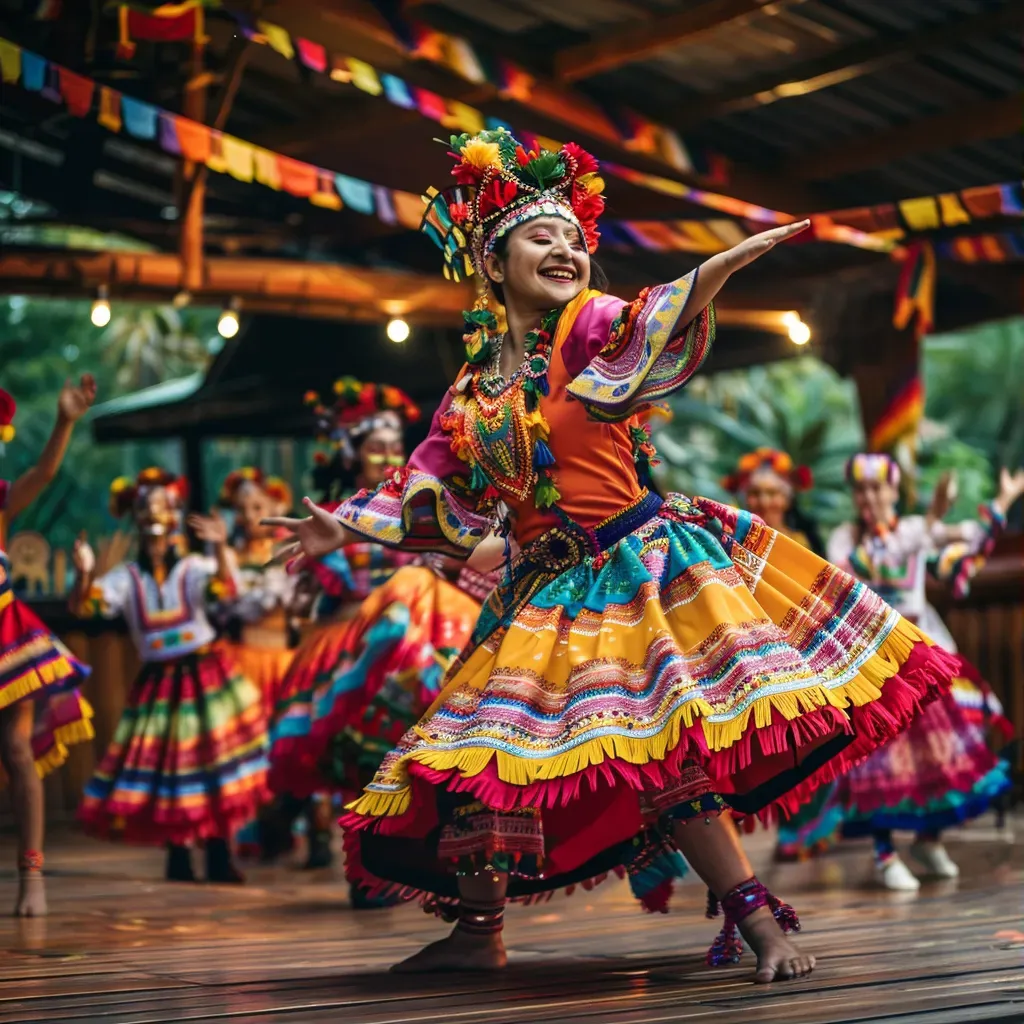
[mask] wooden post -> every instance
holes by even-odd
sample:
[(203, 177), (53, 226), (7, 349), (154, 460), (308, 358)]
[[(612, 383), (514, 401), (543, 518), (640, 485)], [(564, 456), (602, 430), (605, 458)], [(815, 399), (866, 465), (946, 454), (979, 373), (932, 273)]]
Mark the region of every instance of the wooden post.
[[(198, 290), (203, 282), (203, 260), (204, 246), (203, 221), (208, 167), (186, 160), (183, 171), (183, 207), (180, 254), (182, 262), (183, 288), (188, 291)], [(248, 54), (248, 40), (239, 34), (233, 40), (228, 52), (226, 77), (216, 102), (216, 111), (212, 126), (218, 132), (224, 128), (242, 77)], [(204, 72), (202, 47), (198, 44), (194, 47), (190, 82), (186, 86), (184, 109), (186, 116), (198, 121), (206, 121), (206, 89), (211, 76)]]

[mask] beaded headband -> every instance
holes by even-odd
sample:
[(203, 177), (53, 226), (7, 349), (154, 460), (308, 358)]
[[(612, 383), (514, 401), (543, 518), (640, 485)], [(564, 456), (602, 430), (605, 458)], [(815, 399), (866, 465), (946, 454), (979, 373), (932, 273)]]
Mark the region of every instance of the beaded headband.
[(846, 467), (846, 481), (852, 484), (867, 482), (884, 482), (898, 487), (901, 479), (901, 471), (897, 462), (890, 455), (875, 453), (857, 453), (849, 460)]
[(402, 430), (406, 425), (417, 422), (421, 415), (420, 409), (404, 391), (391, 385), (359, 382), (355, 377), (347, 376), (336, 380), (333, 387), (335, 398), (333, 405), (328, 406), (323, 403), (318, 393), (309, 390), (304, 397), (305, 403), (312, 407), (316, 420), (315, 430), (318, 440), (329, 442), (339, 449), (347, 464), (354, 462), (356, 442), (379, 428), (386, 427)]
[(155, 488), (163, 488), (167, 493), (171, 508), (177, 510), (182, 509), (188, 497), (188, 484), (187, 480), (159, 467), (148, 467), (140, 472), (135, 479), (124, 476), (116, 478), (110, 485), (109, 508), (112, 515), (117, 518), (121, 518), (135, 507), (137, 502)]
[(813, 487), (813, 475), (807, 466), (795, 466), (790, 456), (782, 451), (766, 447), (762, 447), (741, 456), (735, 471), (722, 479), (722, 486), (733, 493), (740, 494), (746, 491), (755, 477), (761, 473), (770, 472), (782, 480), (787, 486), (796, 491), (805, 491)]
[(278, 477), (264, 475), (258, 467), (247, 466), (233, 471), (227, 476), (222, 486), (218, 500), (220, 507), (228, 508), (232, 506), (240, 489), (248, 483), (267, 493), (271, 500), (289, 508), (293, 505), (293, 493), (287, 482)]
[(538, 148), (527, 152), (508, 131), (501, 127), (496, 130), (450, 137), (451, 155), (456, 162), (452, 172), (458, 185), (442, 190), (430, 188), (423, 198), (427, 206), (420, 228), (443, 252), (445, 277), (458, 281), (475, 273), (484, 276), (484, 260), (503, 236), (522, 223), (544, 216), (558, 216), (578, 228), (590, 254), (597, 250), (599, 235), (597, 221), (604, 209), (603, 181), (598, 174), (598, 160), (574, 143), (567, 143), (557, 152)]

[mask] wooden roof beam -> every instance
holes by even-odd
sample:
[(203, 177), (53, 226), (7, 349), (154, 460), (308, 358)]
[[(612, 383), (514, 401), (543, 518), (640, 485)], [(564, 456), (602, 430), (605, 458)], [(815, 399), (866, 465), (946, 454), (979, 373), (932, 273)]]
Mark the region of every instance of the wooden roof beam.
[(921, 54), (960, 44), (970, 38), (1006, 30), (1024, 23), (1024, 4), (1014, 3), (1003, 7), (941, 24), (926, 30), (893, 38), (889, 33), (842, 48), (831, 53), (739, 84), (692, 105), (675, 126), (682, 129), (726, 114), (758, 108), (784, 99), (806, 95), (910, 60)]
[(554, 55), (554, 69), (556, 77), (563, 82), (572, 83), (612, 70), (623, 65), (642, 61), (668, 48), (689, 42), (711, 31), (749, 19), (753, 14), (774, 15), (805, 0), (708, 0), (694, 8), (676, 13), (660, 15), (631, 26), (619, 27), (590, 40), (563, 49)]
[[(469, 283), (454, 284), (434, 275), (277, 259), (209, 257), (204, 260), (201, 285), (190, 293), (193, 304), (218, 306), (237, 296), (247, 312), (271, 312), (361, 322), (379, 322), (396, 315), (420, 325), (456, 328), (461, 322), (462, 312), (471, 305), (475, 292)], [(79, 253), (62, 250), (28, 250), (0, 255), (0, 294), (50, 295), (91, 298), (100, 284), (108, 287), (111, 301), (168, 302), (185, 289), (183, 263), (175, 253)], [(716, 306), (718, 320), (722, 325), (777, 330), (784, 312), (768, 300), (760, 304), (728, 299)], [(623, 295), (631, 298), (632, 289), (625, 289)]]
[(820, 181), (868, 170), (877, 166), (921, 153), (933, 152), (965, 144), (1012, 136), (1020, 130), (1024, 103), (1024, 91), (995, 100), (971, 102), (952, 111), (904, 124), (867, 136), (860, 136), (793, 159), (782, 168), (782, 176), (802, 181)]

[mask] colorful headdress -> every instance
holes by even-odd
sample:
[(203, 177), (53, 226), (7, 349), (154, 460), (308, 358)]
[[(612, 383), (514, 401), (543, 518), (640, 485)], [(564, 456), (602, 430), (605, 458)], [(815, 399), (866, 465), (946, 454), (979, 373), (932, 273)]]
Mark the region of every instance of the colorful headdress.
[(14, 439), (15, 433), (13, 422), (16, 411), (16, 403), (12, 395), (0, 387), (0, 454), (3, 453), (4, 445)]
[(901, 472), (898, 462), (887, 454), (866, 452), (856, 454), (848, 460), (846, 468), (846, 481), (852, 484), (864, 482), (884, 482), (896, 487), (900, 486)]
[(263, 491), (275, 502), (291, 509), (293, 502), (292, 490), (285, 480), (274, 476), (266, 477), (258, 467), (247, 466), (233, 471), (224, 479), (217, 503), (224, 508), (232, 507), (240, 488), (246, 484), (251, 484)]
[(421, 414), (419, 408), (404, 391), (394, 386), (361, 382), (347, 375), (334, 382), (335, 402), (330, 406), (323, 404), (318, 393), (311, 391), (304, 396), (305, 403), (312, 407), (316, 420), (316, 435), (319, 440), (331, 442), (340, 450), (343, 458), (350, 464), (355, 460), (357, 442), (379, 427), (390, 426), (400, 429), (419, 420)]
[(134, 479), (124, 476), (116, 478), (110, 486), (109, 508), (112, 515), (119, 519), (133, 509), (138, 501), (146, 495), (148, 491), (158, 487), (162, 488), (167, 492), (172, 508), (176, 510), (182, 510), (188, 497), (188, 484), (187, 480), (159, 467), (150, 467), (141, 471)]
[(420, 227), (444, 252), (444, 276), (457, 281), (476, 272), (484, 277), (484, 261), (499, 239), (521, 223), (543, 216), (558, 216), (579, 228), (590, 253), (597, 250), (599, 235), (597, 221), (604, 209), (603, 185), (597, 160), (575, 143), (566, 143), (557, 153), (539, 148), (527, 152), (508, 131), (501, 127), (474, 135), (466, 134), (451, 137), (451, 155), (456, 161), (452, 172), (458, 184), (440, 191), (431, 187), (423, 198), (428, 205)]
[(748, 489), (753, 478), (762, 472), (770, 472), (777, 476), (794, 491), (805, 491), (813, 487), (813, 475), (807, 466), (795, 466), (790, 456), (785, 452), (767, 447), (760, 447), (754, 451), (747, 453), (740, 458), (735, 471), (722, 479), (722, 486), (733, 493), (740, 494)]

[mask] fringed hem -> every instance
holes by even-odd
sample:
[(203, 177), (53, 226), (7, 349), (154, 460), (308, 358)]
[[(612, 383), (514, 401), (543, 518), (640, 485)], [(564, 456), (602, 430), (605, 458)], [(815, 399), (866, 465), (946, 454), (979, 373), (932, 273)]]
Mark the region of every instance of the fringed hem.
[(66, 683), (70, 679), (84, 679), (85, 675), (69, 658), (59, 654), (53, 661), (27, 669), (3, 683), (0, 692), (0, 711), (49, 687)]
[[(452, 751), (416, 750), (405, 756), (408, 774), (455, 792), (467, 792), (493, 810), (556, 807), (571, 803), (585, 787), (596, 788), (598, 782), (623, 783), (638, 790), (660, 790), (679, 777), (684, 762), (697, 763), (717, 786), (740, 775), (761, 757), (796, 752), (828, 737), (853, 732), (850, 744), (787, 791), (770, 799), (755, 814), (764, 821), (794, 813), (818, 787), (834, 780), (904, 729), (923, 705), (936, 697), (955, 675), (956, 659), (930, 643), (910, 624), (900, 619), (886, 640), (853, 680), (833, 691), (816, 686), (800, 692), (759, 698), (741, 719), (728, 723), (707, 723), (691, 707), (676, 715), (662, 732), (646, 741), (626, 736), (597, 737), (568, 753), (536, 761), (485, 748)], [(376, 826), (390, 835), (400, 831), (395, 820), (410, 811), (411, 786), (392, 792), (366, 792), (349, 806), (341, 824), (356, 829)], [(727, 803), (736, 791), (720, 789)], [(770, 782), (770, 775), (755, 781)]]
[(258, 787), (231, 798), (229, 804), (214, 810), (207, 806), (193, 814), (180, 814), (175, 821), (156, 820), (151, 806), (129, 809), (120, 814), (111, 810), (101, 801), (85, 800), (78, 813), (78, 821), (86, 833), (98, 838), (143, 846), (160, 846), (167, 843), (182, 844), (212, 838), (229, 838), (254, 819), (259, 809), (267, 800), (267, 793)]
[(90, 741), (95, 738), (95, 732), (91, 720), (93, 713), (92, 709), (83, 698), (80, 704), (84, 717), (56, 728), (52, 734), (52, 746), (34, 761), (39, 778), (46, 778), (49, 774), (58, 769), (67, 761), (70, 755), (69, 748), (77, 744)]

